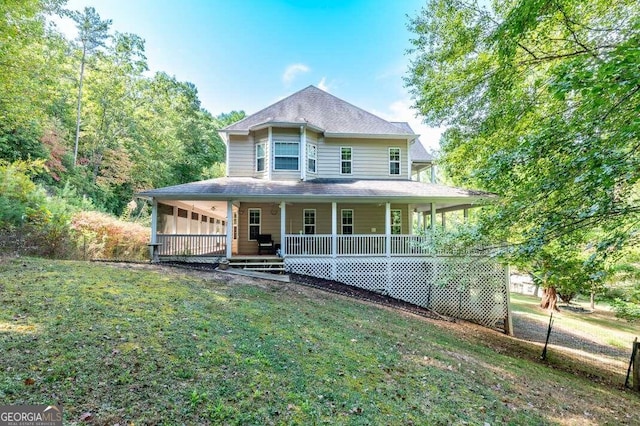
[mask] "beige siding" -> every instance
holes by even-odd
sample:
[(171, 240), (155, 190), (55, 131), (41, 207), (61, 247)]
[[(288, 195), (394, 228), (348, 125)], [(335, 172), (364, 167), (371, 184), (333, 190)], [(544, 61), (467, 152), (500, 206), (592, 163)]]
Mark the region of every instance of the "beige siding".
[(253, 176), (255, 172), (255, 149), (252, 135), (243, 136), (229, 135), (229, 163), (227, 169), (228, 176), (233, 177), (242, 177)]
[[(373, 179), (408, 179), (407, 160), (407, 140), (367, 139), (324, 138), (318, 145), (318, 175), (324, 178), (340, 178)], [(397, 147), (401, 149), (401, 175), (389, 175), (389, 147)], [(344, 175), (339, 172), (341, 163), (340, 152), (341, 147), (352, 147), (352, 174)]]

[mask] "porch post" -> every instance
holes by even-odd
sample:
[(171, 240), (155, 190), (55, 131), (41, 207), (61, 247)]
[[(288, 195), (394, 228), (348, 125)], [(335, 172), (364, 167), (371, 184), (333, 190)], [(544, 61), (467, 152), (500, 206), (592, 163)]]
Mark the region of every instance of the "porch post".
[(387, 257), (390, 257), (391, 251), (391, 215), (390, 202), (386, 202), (385, 205), (385, 253)]
[(173, 206), (172, 209), (172, 233), (175, 234), (177, 233), (177, 219), (178, 221), (177, 211), (178, 207), (177, 206)]
[(233, 203), (230, 199), (227, 202), (226, 238), (226, 251), (225, 256), (228, 260), (232, 255), (233, 233)]
[(150, 249), (151, 258), (151, 262), (155, 263), (159, 261), (158, 254), (157, 233), (158, 211), (158, 204), (156, 198), (152, 198), (151, 228)]
[(280, 204), (280, 213), (281, 217), (280, 226), (281, 256), (284, 258), (286, 255), (286, 240), (285, 242), (286, 236), (286, 204), (283, 200)]
[(445, 212), (443, 212), (441, 213), (442, 219), (442, 226), (443, 230), (446, 229), (446, 219)]
[(156, 244), (157, 242), (157, 227), (158, 213), (157, 215), (158, 205), (157, 201), (154, 197), (152, 200), (152, 204), (151, 227), (151, 244)]
[(337, 253), (337, 204), (334, 200), (331, 205), (332, 224), (332, 228), (331, 251), (332, 259), (331, 266), (331, 279), (333, 280), (337, 279), (337, 267), (336, 263)]
[(436, 216), (435, 202), (430, 204), (431, 214), (431, 220), (430, 227), (432, 231), (435, 230)]

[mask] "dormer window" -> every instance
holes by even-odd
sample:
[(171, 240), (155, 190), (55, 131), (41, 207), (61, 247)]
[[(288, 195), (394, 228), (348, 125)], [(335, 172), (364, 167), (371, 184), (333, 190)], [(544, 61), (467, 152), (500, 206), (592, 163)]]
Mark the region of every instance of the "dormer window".
[(274, 170), (293, 170), (291, 171), (299, 170), (299, 142), (284, 142), (274, 141)]
[(400, 175), (401, 173), (400, 161), (401, 153), (400, 148), (396, 147), (390, 147), (389, 150), (389, 175)]

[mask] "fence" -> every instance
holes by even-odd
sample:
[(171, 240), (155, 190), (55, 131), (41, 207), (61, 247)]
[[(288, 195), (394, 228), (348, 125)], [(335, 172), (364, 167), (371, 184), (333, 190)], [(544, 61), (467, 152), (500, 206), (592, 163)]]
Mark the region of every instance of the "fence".
[(204, 235), (182, 234), (157, 234), (158, 251), (158, 255), (163, 256), (207, 256), (224, 255), (226, 247), (226, 235)]
[(465, 257), (443, 256), (417, 257), (409, 256), (379, 257), (344, 256), (342, 257), (285, 257), (285, 267), (288, 272), (335, 280), (353, 286), (377, 292), (427, 308), (444, 315), (467, 320), (489, 327), (495, 327), (511, 332), (508, 301), (508, 268), (487, 257)]

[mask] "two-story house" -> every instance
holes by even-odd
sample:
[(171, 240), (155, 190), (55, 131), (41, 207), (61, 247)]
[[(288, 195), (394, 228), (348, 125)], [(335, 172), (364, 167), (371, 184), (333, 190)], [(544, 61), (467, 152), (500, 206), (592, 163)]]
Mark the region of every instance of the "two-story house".
[[(420, 171), (431, 166), (432, 160), (408, 124), (387, 121), (313, 86), (309, 86), (219, 131), (227, 147), (226, 177), (145, 191), (139, 195), (153, 200), (152, 243), (161, 259), (207, 260), (272, 258), (282, 263), (287, 271), (337, 280), (345, 283), (388, 293), (412, 293), (406, 283), (436, 282), (437, 263), (425, 265), (425, 255), (431, 255), (423, 244), (430, 235), (417, 235), (415, 229), (428, 223), (434, 224), (438, 213), (465, 209), (482, 203), (490, 194), (411, 179)], [(501, 269), (496, 272), (504, 284)]]

